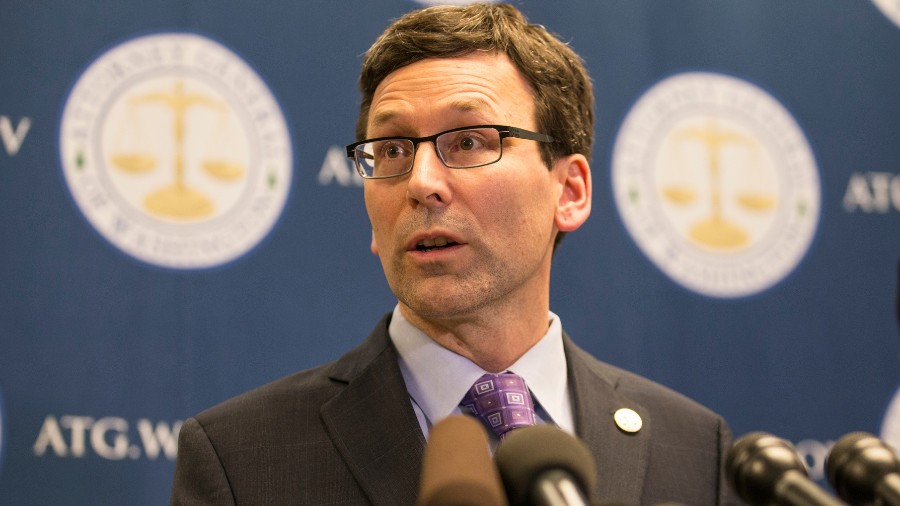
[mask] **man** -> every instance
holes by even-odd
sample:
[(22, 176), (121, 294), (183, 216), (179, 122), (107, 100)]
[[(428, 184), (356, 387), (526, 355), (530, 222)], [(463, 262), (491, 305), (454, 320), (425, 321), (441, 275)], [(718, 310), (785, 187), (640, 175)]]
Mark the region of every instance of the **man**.
[(549, 307), (550, 260), (561, 234), (576, 230), (590, 215), (592, 189), (589, 162), (593, 132), (593, 101), (590, 81), (578, 56), (541, 27), (530, 24), (510, 5), (474, 5), (466, 7), (434, 7), (408, 14), (391, 25), (366, 54), (361, 74), (362, 102), (355, 142), (347, 150), (365, 179), (364, 194), (372, 229), (372, 247), (399, 302), (362, 345), (333, 363), (290, 376), (217, 406), (186, 422), (181, 431), (172, 502), (176, 504), (414, 504), (423, 452), (430, 427), (442, 418), (480, 404), (469, 396), (486, 383), (483, 374), (512, 372), (527, 385), (536, 413), (524, 415), (525, 422), (553, 423), (583, 439), (599, 465), (596, 499), (643, 505), (671, 501), (694, 505), (721, 504), (730, 501), (721, 473), (723, 455), (730, 445), (730, 432), (724, 420), (690, 400), (635, 375), (596, 361), (574, 345)]

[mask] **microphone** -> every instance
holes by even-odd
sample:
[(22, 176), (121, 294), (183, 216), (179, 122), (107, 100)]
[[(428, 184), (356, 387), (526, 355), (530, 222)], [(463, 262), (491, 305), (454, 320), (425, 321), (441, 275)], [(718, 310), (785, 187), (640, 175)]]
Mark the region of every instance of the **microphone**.
[(551, 425), (542, 424), (517, 429), (511, 432), (502, 440), (495, 453), (495, 460), (511, 506), (528, 505), (551, 506), (581, 506), (590, 504), (588, 499), (596, 484), (596, 467), (590, 451), (580, 440)]
[(754, 432), (744, 436), (733, 445), (726, 458), (725, 468), (728, 481), (740, 498), (754, 506), (782, 505), (793, 506), (838, 506), (844, 504), (830, 495), (808, 478), (806, 466), (790, 443), (773, 435), (761, 432)]
[(446, 418), (432, 426), (424, 454), (418, 506), (506, 506), (507, 504), (498, 472), (490, 456), (490, 447), (484, 428), (480, 422), (469, 416), (455, 415)]
[(873, 435), (865, 432), (854, 432), (841, 437), (835, 444), (826, 459), (825, 465), (828, 480), (841, 498), (853, 505), (874, 504), (889, 506), (900, 506), (900, 460), (895, 452), (885, 443)]

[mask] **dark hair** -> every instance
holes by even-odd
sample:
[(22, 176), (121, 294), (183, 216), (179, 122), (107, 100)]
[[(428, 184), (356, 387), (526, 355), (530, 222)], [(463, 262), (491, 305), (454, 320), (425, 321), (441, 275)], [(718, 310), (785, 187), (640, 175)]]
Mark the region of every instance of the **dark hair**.
[(392, 23), (370, 48), (363, 61), (359, 82), (362, 98), (356, 129), (357, 141), (365, 138), (369, 111), (376, 88), (387, 75), (400, 68), (424, 59), (460, 56), (477, 51), (491, 51), (506, 54), (531, 85), (535, 95), (535, 119), (538, 131), (553, 136), (558, 142), (540, 144), (542, 159), (549, 168), (558, 157), (579, 153), (590, 159), (593, 139), (594, 105), (591, 82), (580, 57), (570, 48), (542, 26), (529, 23), (520, 11), (508, 4), (471, 4), (466, 6), (437, 6), (410, 12)]

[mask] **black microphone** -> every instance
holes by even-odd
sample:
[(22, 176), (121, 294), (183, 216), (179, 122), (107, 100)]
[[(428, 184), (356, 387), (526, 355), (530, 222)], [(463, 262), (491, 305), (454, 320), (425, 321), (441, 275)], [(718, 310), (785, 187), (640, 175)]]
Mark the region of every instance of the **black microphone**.
[(596, 483), (596, 467), (590, 451), (581, 441), (554, 426), (542, 424), (514, 430), (506, 435), (495, 452), (495, 460), (511, 506), (528, 505), (553, 506), (586, 506), (590, 504), (589, 498)]
[(895, 452), (880, 439), (871, 434), (863, 432), (855, 432), (843, 436), (836, 442), (826, 459), (825, 466), (828, 480), (834, 488), (839, 496), (852, 505), (877, 504), (881, 505), (900, 506), (900, 460)]
[(484, 427), (480, 422), (469, 416), (455, 415), (442, 420), (431, 427), (424, 454), (418, 506), (506, 506), (507, 502), (497, 469), (490, 455), (490, 447)]
[(740, 498), (755, 506), (781, 505), (794, 506), (838, 506), (844, 504), (830, 495), (808, 478), (806, 466), (790, 443), (773, 435), (761, 432), (755, 432), (746, 435), (737, 441), (730, 450), (726, 459), (725, 468), (728, 481)]

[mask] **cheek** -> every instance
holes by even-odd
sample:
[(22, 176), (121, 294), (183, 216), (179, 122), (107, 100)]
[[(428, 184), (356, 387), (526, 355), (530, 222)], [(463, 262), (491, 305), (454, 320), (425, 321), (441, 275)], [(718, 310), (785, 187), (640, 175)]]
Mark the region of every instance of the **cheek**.
[(372, 232), (370, 249), (377, 255), (390, 254), (396, 246), (395, 239), (397, 224), (400, 219), (404, 202), (402, 198), (394, 192), (386, 191), (382, 192), (366, 191), (364, 195), (366, 211), (369, 218)]
[(373, 229), (379, 228), (376, 226), (383, 224), (388, 213), (386, 206), (388, 202), (385, 198), (383, 194), (366, 189), (364, 193), (365, 207)]
[(543, 236), (553, 225), (555, 213), (554, 199), (552, 188), (543, 180), (525, 181), (521, 179), (510, 181), (484, 189), (479, 194), (477, 205), (484, 217), (489, 217), (488, 222), (492, 223), (493, 233), (499, 234), (497, 238), (506, 237), (516, 241), (523, 240), (527, 237)]

